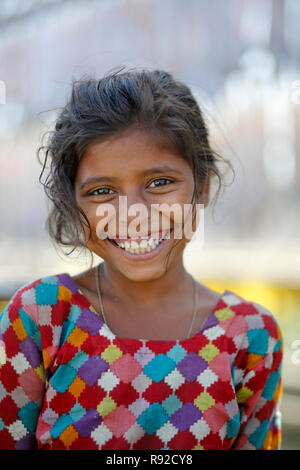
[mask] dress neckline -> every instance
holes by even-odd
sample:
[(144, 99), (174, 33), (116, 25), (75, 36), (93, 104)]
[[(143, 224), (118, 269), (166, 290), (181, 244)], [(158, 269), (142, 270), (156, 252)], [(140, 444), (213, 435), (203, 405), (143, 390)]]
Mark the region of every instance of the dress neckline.
[(225, 295), (232, 294), (232, 292), (226, 289), (221, 293), (218, 300), (216, 304), (210, 313), (207, 317), (202, 326), (195, 334), (188, 338), (168, 340), (162, 339), (146, 339), (123, 337), (119, 336), (112, 332), (109, 327), (107, 323), (106, 324), (102, 318), (102, 315), (92, 306), (87, 298), (77, 285), (70, 275), (69, 273), (62, 273), (63, 275), (68, 277), (68, 284), (71, 285), (73, 294), (79, 294), (82, 301), (86, 308), (97, 315), (101, 320), (103, 324), (108, 329), (109, 335), (115, 338), (120, 341), (124, 341), (128, 342), (132, 341), (146, 343), (156, 343), (160, 344), (173, 343), (180, 343), (192, 340), (206, 329), (219, 324), (219, 320), (217, 318), (214, 314), (218, 310), (220, 305), (223, 303), (223, 299)]

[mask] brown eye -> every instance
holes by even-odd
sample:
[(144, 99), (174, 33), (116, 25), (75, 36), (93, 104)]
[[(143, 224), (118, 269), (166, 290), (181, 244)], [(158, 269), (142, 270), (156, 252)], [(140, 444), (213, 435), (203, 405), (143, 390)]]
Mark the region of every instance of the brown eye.
[[(155, 183), (158, 181), (163, 181), (161, 180), (167, 181), (171, 181), (169, 182), (173, 183), (173, 181), (169, 179), (165, 178), (157, 178), (157, 179), (151, 182), (152, 183), (148, 186), (150, 187), (151, 184)], [(160, 183), (159, 185), (155, 185), (154, 187), (165, 186), (165, 184), (161, 185)]]
[(100, 187), (102, 188), (98, 188), (94, 190), (89, 193), (88, 192), (88, 196), (99, 195), (106, 195), (109, 193), (101, 193), (95, 194), (96, 190), (97, 191), (105, 190), (112, 191), (110, 188), (104, 187)]

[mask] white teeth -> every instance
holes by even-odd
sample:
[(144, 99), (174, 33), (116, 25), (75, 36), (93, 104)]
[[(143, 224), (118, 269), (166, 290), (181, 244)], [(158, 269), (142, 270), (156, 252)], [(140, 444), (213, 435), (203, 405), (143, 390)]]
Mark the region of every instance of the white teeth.
[(164, 238), (156, 239), (150, 238), (149, 240), (145, 240), (145, 239), (141, 240), (139, 244), (136, 240), (126, 241), (123, 243), (118, 243), (116, 242), (120, 247), (124, 249), (124, 250), (134, 254), (142, 254), (146, 252), (149, 252), (156, 248), (156, 247), (163, 239)]
[(146, 240), (142, 240), (139, 245), (141, 249), (142, 248), (147, 248), (148, 246), (148, 244)]

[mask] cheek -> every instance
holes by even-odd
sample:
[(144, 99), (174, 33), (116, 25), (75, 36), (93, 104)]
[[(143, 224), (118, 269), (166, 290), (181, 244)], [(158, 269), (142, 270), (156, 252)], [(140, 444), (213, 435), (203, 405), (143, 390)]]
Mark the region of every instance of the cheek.
[(179, 191), (170, 195), (170, 198), (165, 202), (166, 208), (164, 208), (164, 205), (161, 205), (162, 218), (171, 223), (174, 227), (174, 235), (177, 231), (177, 238), (184, 238), (184, 227), (187, 221), (190, 220), (194, 211), (192, 207), (191, 203), (193, 192), (193, 185), (190, 190), (186, 185)]
[(85, 240), (87, 243), (88, 239), (96, 240), (96, 227), (99, 220), (99, 218), (96, 214), (96, 205), (94, 208), (87, 205), (81, 204), (81, 208), (85, 215), (88, 220), (90, 227), (89, 228), (86, 220), (81, 214), (81, 218), (83, 226)]
[(96, 205), (90, 208), (86, 213), (91, 227), (93, 240), (97, 242), (101, 242), (108, 237), (112, 237), (116, 235), (116, 232), (119, 226), (118, 220), (119, 220), (118, 212), (113, 204), (102, 204)]
[(162, 229), (173, 228), (173, 234), (172, 238), (182, 239), (184, 235), (184, 225), (185, 215), (184, 210), (185, 212), (184, 204), (178, 203), (178, 201), (172, 204), (162, 205), (160, 206), (159, 215), (162, 221)]
[(194, 207), (190, 206), (188, 211), (186, 212), (184, 224), (184, 230), (185, 238), (189, 241), (192, 239), (200, 223), (200, 218), (204, 217), (203, 216), (203, 211), (199, 210), (199, 209), (195, 203)]

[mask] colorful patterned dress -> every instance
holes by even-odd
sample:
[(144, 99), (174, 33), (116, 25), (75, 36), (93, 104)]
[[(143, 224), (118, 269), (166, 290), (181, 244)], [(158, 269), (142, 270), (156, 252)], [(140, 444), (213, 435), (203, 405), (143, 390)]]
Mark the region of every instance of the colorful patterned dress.
[(122, 338), (113, 334), (82, 293), (68, 273), (44, 277), (23, 286), (15, 293), (0, 316), (0, 449), (38, 449), (131, 450), (271, 449), (279, 449), (281, 444), (281, 422), (279, 406), (282, 392), (281, 370), (283, 346), (280, 328), (272, 314), (261, 305), (246, 300), (226, 289), (200, 331), (187, 340), (149, 340)]

